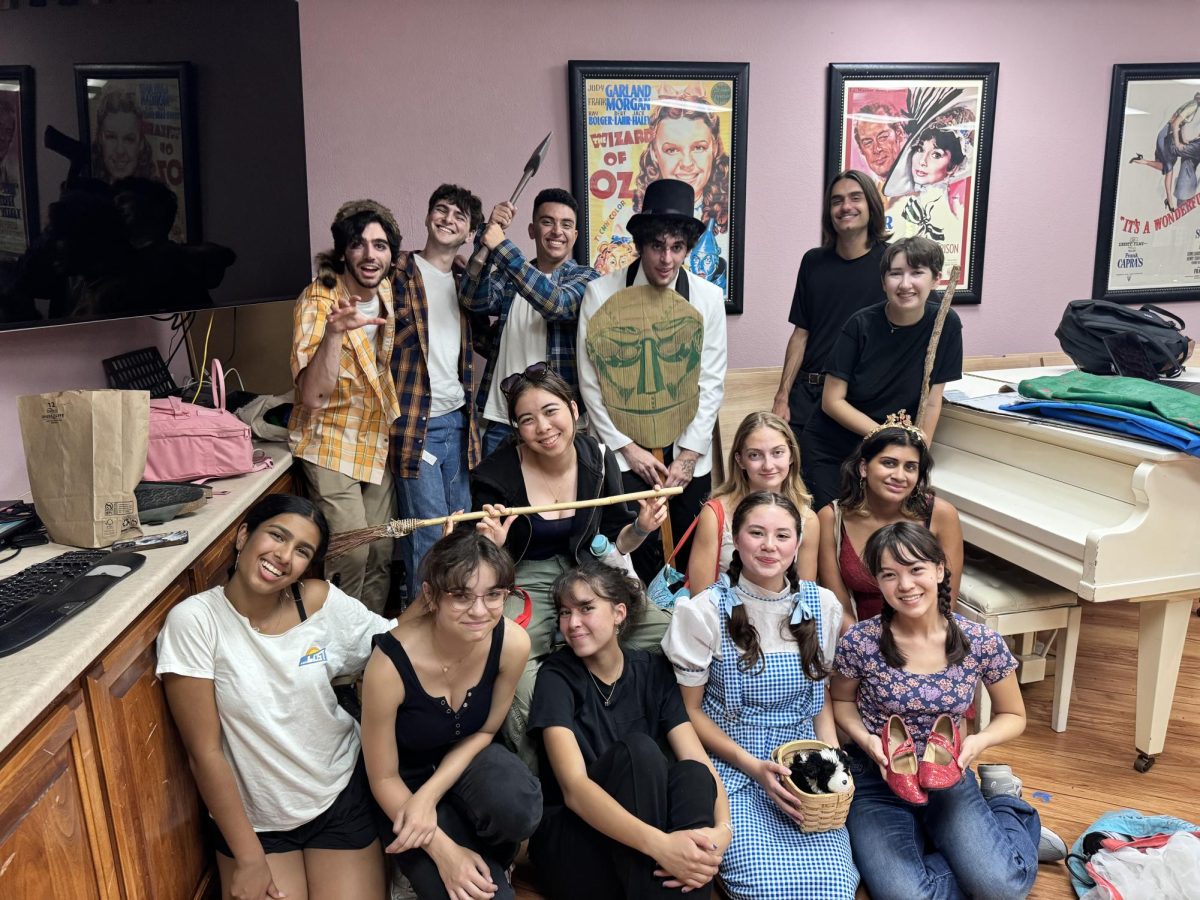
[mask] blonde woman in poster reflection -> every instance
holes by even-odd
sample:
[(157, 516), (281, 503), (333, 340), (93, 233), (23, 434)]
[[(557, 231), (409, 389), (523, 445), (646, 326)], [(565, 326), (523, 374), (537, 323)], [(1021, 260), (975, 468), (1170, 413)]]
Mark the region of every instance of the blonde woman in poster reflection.
[(152, 149), (145, 135), (145, 122), (143, 112), (132, 90), (112, 90), (100, 94), (96, 112), (96, 122), (92, 145), (92, 176), (110, 184), (130, 176), (152, 178), (156, 176)]
[(653, 138), (641, 154), (633, 208), (641, 210), (646, 188), (652, 182), (664, 178), (684, 181), (692, 186), (696, 199), (694, 214), (704, 223), (706, 230), (688, 256), (687, 264), (690, 271), (720, 286), (725, 287), (729, 247), (730, 179), (731, 162), (722, 140), (717, 106), (710, 103), (701, 87), (692, 86), (679, 93), (661, 93), (653, 108), (649, 128)]

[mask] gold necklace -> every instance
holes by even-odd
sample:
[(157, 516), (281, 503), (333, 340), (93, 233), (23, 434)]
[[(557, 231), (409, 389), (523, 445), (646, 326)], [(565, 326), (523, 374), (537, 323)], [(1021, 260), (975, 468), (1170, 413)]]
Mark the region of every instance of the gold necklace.
[(280, 616), (285, 603), (284, 596), (284, 592), (280, 591), (278, 595), (278, 600), (275, 613), (265, 631), (263, 626), (254, 624), (247, 615), (247, 619), (253, 631), (260, 634), (272, 632)]
[(475, 648), (473, 644), (459, 659), (447, 664), (443, 664), (441, 655), (438, 651), (431, 634), (431, 640), (430, 645), (435, 657), (435, 660), (440, 667), (443, 675), (447, 675), (450, 670), (456, 668), (469, 656)]

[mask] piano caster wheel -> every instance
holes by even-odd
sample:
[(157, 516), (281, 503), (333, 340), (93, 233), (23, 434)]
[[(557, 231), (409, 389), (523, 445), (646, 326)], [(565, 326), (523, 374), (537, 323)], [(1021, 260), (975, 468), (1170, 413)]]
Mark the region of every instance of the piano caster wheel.
[(1134, 769), (1140, 773), (1146, 773), (1153, 767), (1156, 761), (1156, 757), (1140, 752), (1134, 763)]

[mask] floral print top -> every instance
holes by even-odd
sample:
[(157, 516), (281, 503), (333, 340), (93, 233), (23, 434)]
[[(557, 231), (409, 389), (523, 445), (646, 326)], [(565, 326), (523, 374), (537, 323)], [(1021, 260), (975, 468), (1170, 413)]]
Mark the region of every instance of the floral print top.
[(879, 617), (857, 623), (839, 640), (834, 665), (835, 671), (845, 678), (858, 680), (857, 706), (865, 726), (872, 733), (879, 735), (891, 714), (900, 715), (915, 740), (917, 756), (922, 754), (926, 738), (939, 714), (952, 714), (958, 722), (972, 702), (976, 685), (981, 678), (986, 686), (999, 682), (1017, 668), (1017, 662), (1000, 635), (984, 626), (956, 614), (954, 618), (970, 643), (972, 649), (962, 661), (933, 674), (916, 674), (891, 667), (884, 659), (879, 647), (882, 623)]

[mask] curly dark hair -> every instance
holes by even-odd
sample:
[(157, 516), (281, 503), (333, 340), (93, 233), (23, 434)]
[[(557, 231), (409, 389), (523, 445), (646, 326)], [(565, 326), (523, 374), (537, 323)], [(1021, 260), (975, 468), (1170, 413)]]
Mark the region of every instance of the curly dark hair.
[(642, 152), (633, 205), (633, 209), (642, 209), (646, 189), (650, 183), (664, 177), (656, 161), (653, 149), (659, 124), (664, 120), (685, 118), (703, 121), (712, 136), (713, 142), (713, 163), (709, 178), (701, 191), (702, 217), (706, 224), (712, 223), (714, 233), (720, 234), (729, 230), (730, 201), (729, 190), (731, 166), (730, 156), (724, 149), (718, 116), (714, 113), (671, 106), (658, 105), (651, 119), (648, 129), (656, 135)]
[(927, 520), (933, 509), (935, 493), (928, 483), (933, 461), (924, 441), (910, 430), (900, 427), (888, 427), (879, 430), (864, 439), (854, 453), (842, 462), (840, 473), (841, 487), (838, 503), (843, 512), (852, 513), (866, 510), (866, 494), (864, 481), (859, 472), (859, 463), (868, 463), (891, 446), (913, 447), (918, 453), (918, 478), (913, 490), (901, 505), (901, 510), (906, 517), (923, 522)]
[(444, 201), (454, 205), (469, 216), (471, 230), (475, 232), (484, 222), (481, 200), (466, 188), (455, 184), (443, 183), (433, 193), (429, 198), (427, 213), (432, 212), (437, 203)]
[(438, 540), (426, 555), (420, 566), (421, 582), (429, 586), (433, 603), (449, 592), (464, 589), (481, 565), (489, 565), (497, 578), (497, 586), (511, 589), (515, 581), (515, 565), (507, 551), (473, 528), (460, 528)]
[[(898, 565), (908, 566), (920, 561), (944, 566), (944, 575), (937, 588), (938, 611), (947, 621), (945, 648), (948, 665), (953, 666), (962, 661), (971, 650), (970, 642), (957, 623), (951, 607), (951, 574), (945, 553), (937, 537), (922, 525), (910, 522), (901, 522), (885, 526), (874, 533), (869, 539), (863, 552), (863, 560), (871, 573), (877, 580), (882, 568), (882, 557), (885, 552), (890, 554)], [(897, 646), (891, 631), (891, 623), (895, 616), (895, 609), (885, 600), (881, 615), (880, 652), (889, 666), (900, 670), (907, 659)]]
[[(743, 604), (732, 608), (728, 625), (730, 638), (742, 652), (737, 664), (740, 670), (753, 674), (765, 668), (765, 661), (757, 629), (750, 620)], [(794, 625), (787, 621), (781, 624), (781, 633), (786, 637), (790, 637), (798, 643), (803, 671), (811, 680), (821, 680), (830, 673), (823, 661), (815, 620), (810, 618)], [(750, 511), (762, 506), (777, 506), (789, 514), (795, 523), (797, 534), (802, 536), (803, 528), (802, 515), (793, 502), (783, 495), (767, 491), (750, 493), (737, 507), (732, 518), (732, 532), (736, 539)], [(735, 548), (728, 572), (731, 586), (739, 582), (743, 566), (739, 553)], [(786, 571), (786, 578), (792, 593), (800, 592), (801, 584), (794, 559)]]

